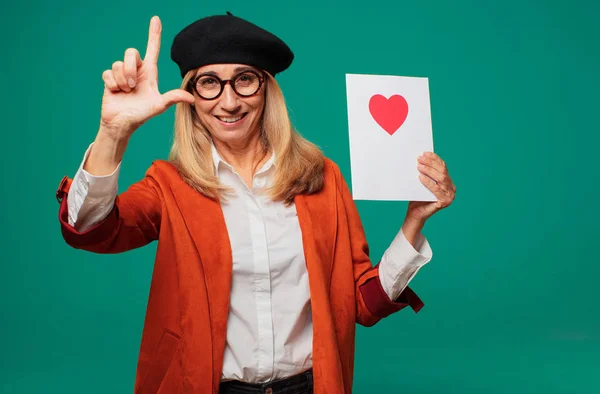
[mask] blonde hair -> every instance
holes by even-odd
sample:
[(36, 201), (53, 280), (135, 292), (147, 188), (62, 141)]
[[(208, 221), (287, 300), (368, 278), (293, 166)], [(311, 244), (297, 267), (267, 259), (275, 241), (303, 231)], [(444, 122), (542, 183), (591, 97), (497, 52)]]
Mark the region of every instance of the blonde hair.
[[(274, 201), (281, 201), (290, 205), (297, 194), (312, 194), (321, 190), (324, 183), (324, 156), (320, 149), (300, 135), (292, 126), (282, 92), (278, 84), (270, 74), (265, 73), (265, 104), (263, 112), (260, 132), (261, 141), (265, 149), (273, 150), (276, 158), (273, 185), (267, 192)], [(184, 181), (200, 193), (212, 199), (223, 199), (229, 191), (227, 187), (220, 184), (214, 169), (211, 150), (211, 134), (202, 123), (190, 104), (179, 102), (176, 106), (174, 134), (174, 139), (168, 159), (178, 170)], [(195, 69), (186, 74), (180, 88), (187, 90), (188, 83), (195, 74)]]

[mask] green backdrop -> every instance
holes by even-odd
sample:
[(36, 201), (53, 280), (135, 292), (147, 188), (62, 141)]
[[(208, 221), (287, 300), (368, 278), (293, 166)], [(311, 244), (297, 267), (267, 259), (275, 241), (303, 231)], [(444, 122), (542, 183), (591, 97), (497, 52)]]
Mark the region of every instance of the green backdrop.
[[(61, 238), (54, 193), (63, 175), (73, 176), (98, 127), (102, 86), (101, 74), (131, 46), (145, 52), (149, 19), (156, 13), (163, 21), (163, 42), (159, 65), (162, 92), (177, 87), (181, 79), (169, 55), (171, 40), (180, 29), (200, 17), (229, 10), (278, 34), (291, 46), (297, 57), (291, 68), (279, 76), (296, 127), (339, 164), (349, 183), (350, 169), (345, 88), (345, 72), (429, 77), (435, 150), (447, 163), (458, 190), (453, 206), (435, 215), (423, 229), (434, 250), (434, 258), (411, 283), (427, 305), (418, 315), (407, 309), (369, 328), (357, 328), (355, 393), (600, 393), (600, 309), (594, 289), (600, 275), (596, 248), (599, 186), (597, 109), (600, 84), (598, 3), (590, 1), (375, 1), (358, 3), (315, 1), (112, 1), (37, 1), (1, 3), (2, 73), (2, 206), (0, 285), (1, 316), (0, 386), (3, 393), (131, 393), (156, 245), (119, 255), (101, 256), (69, 248)], [(173, 122), (173, 108), (139, 129), (130, 143), (121, 172), (120, 191), (141, 178), (152, 160), (168, 156)], [(374, 260), (379, 258), (400, 227), (407, 203), (358, 201)]]

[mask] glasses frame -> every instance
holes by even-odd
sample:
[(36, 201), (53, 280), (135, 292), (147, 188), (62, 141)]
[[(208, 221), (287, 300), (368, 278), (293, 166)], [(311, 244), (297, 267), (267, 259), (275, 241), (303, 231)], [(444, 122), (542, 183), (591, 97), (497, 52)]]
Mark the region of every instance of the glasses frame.
[[(211, 74), (202, 74), (193, 78), (189, 82), (189, 88), (194, 91), (201, 98), (205, 100), (210, 101), (218, 99), (222, 94), (226, 85), (229, 84), (234, 92), (239, 96), (245, 98), (251, 97), (257, 94), (261, 90), (263, 83), (264, 85), (265, 76), (258, 72), (254, 70), (248, 69), (240, 72), (231, 78), (227, 80), (221, 80), (218, 76)], [(241, 76), (248, 73), (251, 73), (257, 76), (259, 81), (259, 84), (256, 91), (253, 93), (248, 95), (244, 95), (238, 92), (235, 87), (235, 81)], [(199, 79), (208, 76), (216, 79), (220, 85), (220, 90), (218, 94), (214, 97), (208, 98), (201, 95), (197, 89), (197, 83)]]

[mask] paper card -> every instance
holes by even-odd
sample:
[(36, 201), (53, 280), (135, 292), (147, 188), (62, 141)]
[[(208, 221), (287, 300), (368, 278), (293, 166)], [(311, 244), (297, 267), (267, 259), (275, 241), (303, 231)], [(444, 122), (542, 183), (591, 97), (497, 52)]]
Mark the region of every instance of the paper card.
[(351, 167), (352, 190), (354, 199), (359, 200), (432, 201), (437, 200), (434, 194), (421, 183), (417, 166), (417, 157), (427, 150), (433, 152), (433, 142), (428, 78), (418, 77), (346, 74), (347, 101)]

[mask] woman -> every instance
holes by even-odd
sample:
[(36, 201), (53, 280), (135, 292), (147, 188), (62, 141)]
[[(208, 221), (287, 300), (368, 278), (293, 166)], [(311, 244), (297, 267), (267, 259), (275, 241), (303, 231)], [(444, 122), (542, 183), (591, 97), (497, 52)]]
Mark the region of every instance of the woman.
[[(416, 312), (424, 305), (408, 284), (420, 267), (431, 259), (431, 250), (421, 231), (427, 218), (453, 201), (455, 189), (442, 160), (431, 152), (418, 159), (422, 182), (439, 197), (436, 203), (410, 202), (402, 228), (376, 267), (372, 266), (361, 222), (348, 188), (337, 166), (292, 129), (275, 75), (290, 66), (294, 56), (285, 43), (270, 33), (230, 14), (199, 19), (176, 35), (170, 55), (179, 66), (183, 79), (181, 88), (160, 95), (157, 84), (157, 62), (160, 46), (161, 24), (157, 16), (151, 19), (147, 52), (143, 61), (136, 49), (127, 49), (124, 59), (102, 74), (105, 85), (100, 128), (73, 180), (64, 177), (57, 192), (63, 238), (73, 247), (99, 253), (120, 253), (159, 240), (136, 374), (135, 393), (348, 393), (352, 392), (355, 323), (369, 326), (409, 305)], [(169, 161), (154, 161), (144, 178), (117, 196), (117, 179), (123, 154), (133, 132), (149, 119), (161, 113), (176, 103), (175, 137)]]

